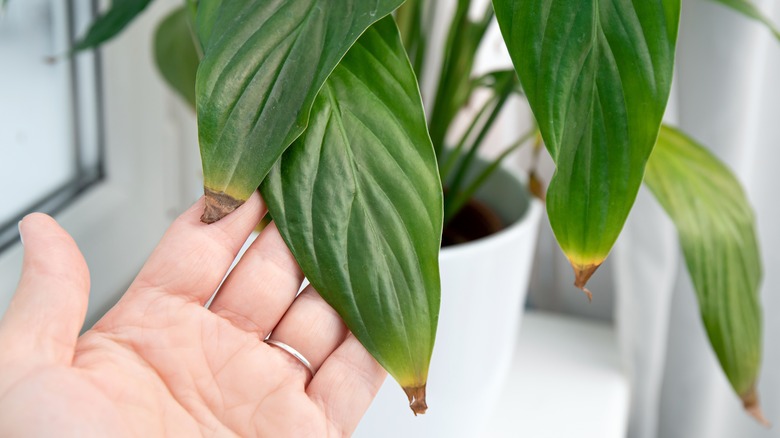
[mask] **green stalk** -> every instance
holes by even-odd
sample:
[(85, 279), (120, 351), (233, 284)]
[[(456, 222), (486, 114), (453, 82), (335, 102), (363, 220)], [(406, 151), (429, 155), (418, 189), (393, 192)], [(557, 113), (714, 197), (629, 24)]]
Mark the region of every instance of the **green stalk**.
[(436, 93), (429, 123), (429, 131), (437, 156), (440, 157), (444, 146), (444, 140), (454, 114), (452, 108), (456, 90), (456, 84), (453, 84), (453, 76), (456, 54), (460, 52), (459, 48), (463, 45), (464, 29), (467, 24), (467, 16), (470, 2), (466, 0), (459, 0), (455, 14), (451, 22), (444, 48), (444, 52)]
[(525, 144), (538, 133), (538, 128), (535, 126), (523, 135), (514, 143), (509, 146), (486, 168), (461, 192), (453, 194), (450, 198), (455, 198), (445, 206), (444, 217), (445, 226), (463, 207), (489, 177), (498, 169), (500, 165), (507, 156)]
[(474, 118), (456, 146), (449, 154), (443, 166), (440, 166), (440, 174), (442, 182), (446, 182), (450, 172), (456, 163), (467, 140), (471, 135), (478, 123), (483, 117), (492, 104), (497, 101), (498, 97), (494, 95), (489, 99), (485, 103)]
[(441, 68), (434, 103), (429, 121), (429, 132), (439, 158), (444, 148), (445, 138), (451, 124), (458, 112), (469, 99), (473, 91), (471, 80), (471, 74), (477, 50), (493, 17), (492, 8), (489, 4), (483, 17), (479, 22), (471, 22), (468, 18), (468, 12), (470, 5), (470, 0), (459, 0), (457, 8), (449, 29), (444, 51), (444, 57)]
[(448, 190), (451, 195), (446, 197), (444, 201), (445, 223), (458, 212), (452, 206), (451, 196), (458, 193), (468, 170), (477, 154), (477, 152), (501, 111), (511, 92), (503, 92), (500, 96), (490, 115), (483, 126), (466, 154), (461, 161), (452, 183), (448, 186)]

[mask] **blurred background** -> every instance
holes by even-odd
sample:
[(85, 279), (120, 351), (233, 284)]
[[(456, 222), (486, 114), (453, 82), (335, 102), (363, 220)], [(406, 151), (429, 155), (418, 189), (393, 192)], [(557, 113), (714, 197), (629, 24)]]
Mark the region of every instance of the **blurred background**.
[[(98, 52), (67, 56), (68, 46), (85, 31), (99, 5), (85, 0), (11, 0), (0, 18), (0, 308), (2, 315), (16, 286), (22, 253), (15, 224), (29, 211), (50, 212), (75, 237), (90, 266), (93, 286), (87, 325), (91, 324), (118, 299), (170, 222), (201, 194), (195, 115), (163, 82), (152, 61), (152, 38), (156, 24), (178, 1), (158, 0), (129, 29)], [(545, 218), (541, 226), (527, 308), (548, 319), (527, 321), (521, 339), (525, 347), (549, 353), (515, 360), (536, 362), (536, 368), (513, 367), (505, 398), (486, 436), (679, 437), (780, 437), (778, 429), (764, 429), (744, 414), (716, 361), (698, 317), (698, 309), (671, 222), (644, 188), (612, 255), (588, 285), (595, 295), (591, 305), (572, 284), (571, 268), (556, 245)], [(765, 413), (769, 421), (780, 422), (780, 315), (780, 230), (780, 171), (780, 83), (780, 46), (766, 29), (708, 1), (688, 0), (683, 2), (676, 80), (666, 117), (711, 149), (738, 174), (756, 211), (765, 272), (761, 293), (765, 319), (763, 373), (758, 384)], [(528, 107), (517, 98), (490, 136), (501, 146), (528, 128)], [(496, 25), (492, 25), (478, 57), (476, 73), (511, 66)], [(755, 1), (776, 23), (780, 21), (780, 7), (775, 0)], [(531, 160), (528, 150), (509, 158), (508, 165), (526, 170)], [(541, 378), (529, 374), (545, 368), (561, 370), (555, 377)], [(435, 78), (421, 77), (424, 97)], [(552, 162), (541, 162), (542, 175), (551, 176)], [(554, 361), (565, 361), (565, 368), (555, 368)]]

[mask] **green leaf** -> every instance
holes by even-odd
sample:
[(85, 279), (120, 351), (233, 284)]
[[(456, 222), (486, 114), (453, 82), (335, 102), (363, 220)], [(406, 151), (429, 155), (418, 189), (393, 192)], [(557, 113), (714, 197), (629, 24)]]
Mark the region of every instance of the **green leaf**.
[(586, 281), (607, 256), (622, 228), (641, 184), (645, 165), (655, 143), (670, 90), (680, 8), (680, 0), (630, 0), (618, 1), (596, 0), (568, 1), (536, 0), (493, 0), (496, 16), (514, 64), (548, 150), (557, 166), (547, 193), (547, 209), (551, 225), (559, 244), (574, 267), (577, 286), (584, 289)]
[(200, 147), (203, 163), (207, 208), (203, 220), (209, 223), (219, 219), (245, 201), (258, 186), (284, 151), (305, 130), (313, 100), (329, 74), (359, 36), (372, 24), (395, 9), (404, 0), (298, 0), (294, 1), (216, 0), (202, 0), (199, 7), (197, 29), (205, 54), (198, 71), (196, 92)]
[(160, 23), (156, 31), (154, 40), (155, 58), (158, 69), (168, 84), (186, 100), (195, 109), (195, 88), (197, 68), (200, 61), (196, 48), (189, 20), (190, 13), (186, 6), (182, 6), (171, 13)]
[(761, 359), (762, 316), (758, 293), (761, 276), (761, 264), (752, 209), (739, 183), (726, 166), (696, 142), (673, 128), (664, 127), (647, 166), (645, 182), (673, 220), (677, 228), (688, 269), (696, 290), (701, 314), (708, 336), (722, 367), (732, 386), (752, 414), (760, 417), (756, 388)]
[(753, 19), (762, 23), (772, 32), (776, 39), (780, 40), (780, 31), (770, 19), (764, 14), (749, 0), (710, 0), (714, 2), (719, 3), (736, 11), (751, 19)]
[(114, 0), (106, 13), (100, 16), (92, 23), (85, 36), (74, 44), (72, 51), (73, 53), (87, 49), (94, 48), (113, 38), (117, 35), (150, 4), (152, 0)]
[(438, 318), (440, 290), (438, 260), (442, 226), (442, 195), (434, 151), (428, 135), (420, 96), (414, 74), (392, 18), (387, 17), (370, 28), (350, 50), (333, 72), (314, 102), (310, 124), (305, 132), (285, 153), (260, 188), (271, 215), (307, 277), (317, 290), (339, 313), (349, 328), (375, 358), (405, 389), (415, 413), (425, 410), (425, 386)]

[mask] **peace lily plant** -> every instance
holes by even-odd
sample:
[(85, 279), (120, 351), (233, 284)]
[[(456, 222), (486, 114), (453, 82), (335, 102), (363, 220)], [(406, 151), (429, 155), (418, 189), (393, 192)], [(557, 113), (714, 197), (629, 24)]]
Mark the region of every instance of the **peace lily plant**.
[[(620, 232), (644, 181), (676, 224), (708, 337), (725, 373), (748, 412), (763, 422), (755, 386), (761, 360), (761, 311), (758, 296), (761, 267), (753, 214), (741, 186), (726, 166), (681, 130), (661, 124), (671, 86), (681, 0), (586, 1), (496, 0), (477, 21), (469, 18), (470, 0), (458, 0), (446, 40), (442, 66), (425, 66), (432, 20), (441, 19), (425, 0), (244, 0), (189, 0), (158, 25), (155, 52), (162, 75), (197, 111), (206, 205), (202, 220), (211, 224), (237, 208), (259, 187), (270, 214), (310, 282), (337, 311), (364, 346), (406, 391), (414, 413), (426, 412), (425, 387), (438, 319), (440, 287), (438, 261), (443, 222), (450, 220), (508, 153), (535, 138), (538, 153), (543, 143), (557, 167), (545, 195), (550, 224), (560, 246), (573, 266), (576, 285), (587, 292), (586, 282), (607, 257)], [(464, 181), (476, 154), (509, 95), (522, 94), (532, 109), (537, 127), (513, 144), (473, 181)], [(76, 51), (95, 47), (122, 31), (152, 0), (116, 0), (75, 46)], [(471, 77), (476, 51), (494, 14), (516, 69)], [(456, 116), (477, 89), (488, 89), (490, 96), (455, 145), (446, 143)], [(426, 68), (439, 69), (437, 91), (426, 119), (416, 77)], [(750, 17), (771, 25), (748, 0), (716, 0)], [(532, 178), (531, 185), (541, 195), (540, 183)]]

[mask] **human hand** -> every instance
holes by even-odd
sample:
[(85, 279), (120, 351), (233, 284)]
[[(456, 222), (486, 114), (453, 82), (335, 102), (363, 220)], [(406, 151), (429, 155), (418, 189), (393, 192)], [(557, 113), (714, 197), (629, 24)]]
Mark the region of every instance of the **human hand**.
[[(212, 226), (200, 223), (202, 199), (175, 221), (124, 296), (92, 329), (78, 337), (86, 311), (89, 289), (87, 265), (71, 237), (48, 216), (33, 213), (20, 224), (25, 250), (23, 273), (16, 293), (0, 326), (0, 436), (220, 436), (325, 437), (350, 435), (384, 380), (385, 372), (345, 328), (337, 314), (310, 286), (296, 298), (303, 275), (273, 224), (263, 231), (225, 281), (208, 310), (204, 305), (225, 275), (230, 264), (265, 210), (257, 193), (245, 205)], [(272, 338), (294, 347), (311, 362), (314, 376), (292, 355), (262, 341), (273, 330)]]

